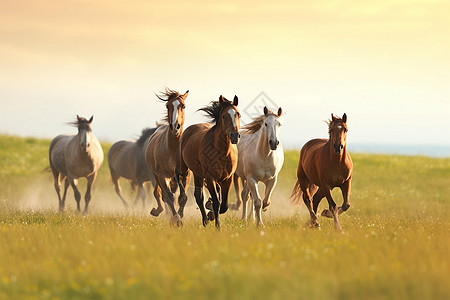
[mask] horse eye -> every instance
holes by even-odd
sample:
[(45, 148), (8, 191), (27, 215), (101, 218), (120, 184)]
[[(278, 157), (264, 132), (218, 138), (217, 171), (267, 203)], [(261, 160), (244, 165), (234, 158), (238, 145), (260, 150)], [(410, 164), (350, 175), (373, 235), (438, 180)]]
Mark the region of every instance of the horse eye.
[(267, 123), (265, 123), (266, 128), (267, 127)]

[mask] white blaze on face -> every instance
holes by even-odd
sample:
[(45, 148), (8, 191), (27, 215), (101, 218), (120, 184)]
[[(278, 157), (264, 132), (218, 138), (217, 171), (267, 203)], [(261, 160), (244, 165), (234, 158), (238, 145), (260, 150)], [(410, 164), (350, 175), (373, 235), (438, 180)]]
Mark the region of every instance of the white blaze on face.
[(234, 128), (236, 128), (235, 117), (236, 111), (233, 109), (229, 109), (231, 110), (228, 110), (229, 115), (230, 114), (232, 122)]
[(342, 126), (340, 125), (338, 125), (338, 129), (342, 129)]
[(172, 125), (174, 126), (176, 122), (177, 118), (178, 106), (180, 105), (180, 101), (178, 100), (177, 100), (173, 102), (174, 109), (172, 119)]

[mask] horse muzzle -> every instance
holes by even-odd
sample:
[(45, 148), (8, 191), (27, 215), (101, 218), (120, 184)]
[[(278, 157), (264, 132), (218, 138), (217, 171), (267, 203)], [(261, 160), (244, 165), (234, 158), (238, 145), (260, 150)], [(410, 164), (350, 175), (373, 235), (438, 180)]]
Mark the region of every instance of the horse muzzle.
[(277, 150), (278, 144), (279, 146), (279, 141), (277, 140), (274, 141), (270, 140), (269, 143), (270, 149), (273, 150)]
[(237, 144), (239, 141), (241, 136), (238, 132), (236, 133), (231, 133), (230, 136), (230, 140), (232, 144)]
[(178, 123), (177, 122), (175, 126), (171, 124), (169, 126), (173, 134), (174, 135), (178, 137), (180, 134), (181, 125)]
[(336, 154), (341, 155), (343, 151), (344, 146), (341, 144), (335, 144), (333, 147), (334, 150)]

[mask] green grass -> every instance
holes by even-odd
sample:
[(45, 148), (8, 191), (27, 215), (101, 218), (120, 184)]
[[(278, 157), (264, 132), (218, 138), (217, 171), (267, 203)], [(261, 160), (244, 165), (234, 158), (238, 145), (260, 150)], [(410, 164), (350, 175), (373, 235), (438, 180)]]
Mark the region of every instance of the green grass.
[[(335, 233), (331, 220), (320, 218), (322, 228), (319, 232), (305, 226), (309, 218), (305, 208), (291, 208), (288, 197), (295, 182), (298, 151), (288, 151), (271, 206), (263, 216), (267, 228), (259, 229), (253, 224), (241, 224), (237, 212), (229, 212), (222, 217), (222, 227), (219, 233), (211, 224), (206, 228), (200, 225), (200, 215), (190, 196), (184, 228), (172, 228), (166, 216), (148, 217), (148, 209), (155, 204), (153, 198), (142, 214), (139, 207), (134, 214), (125, 214), (110, 182), (106, 160), (100, 172), (91, 203), (91, 214), (84, 218), (75, 213), (73, 194), (69, 193), (65, 215), (56, 214), (57, 200), (50, 173), (42, 171), (48, 166), (48, 140), (0, 136), (0, 299), (151, 299), (155, 298), (278, 299), (446, 299), (450, 293), (450, 225), (447, 217), (450, 211), (450, 159), (435, 159), (422, 157), (352, 154), (355, 169), (350, 210), (339, 217), (345, 234)], [(122, 181), (129, 199), (134, 195)], [(334, 191), (337, 202), (342, 203), (340, 192)], [(110, 145), (104, 144), (105, 155)], [(327, 207), (324, 200), (320, 209)]]

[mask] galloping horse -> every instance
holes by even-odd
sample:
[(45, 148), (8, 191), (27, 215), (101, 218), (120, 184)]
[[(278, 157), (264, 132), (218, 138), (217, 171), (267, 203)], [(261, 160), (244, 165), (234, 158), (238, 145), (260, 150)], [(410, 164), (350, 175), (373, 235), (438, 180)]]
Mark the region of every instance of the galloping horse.
[[(182, 178), (186, 178), (191, 169), (194, 175), (195, 190), (194, 194), (197, 204), (200, 209), (202, 216), (203, 225), (206, 226), (208, 222), (203, 201), (203, 186), (205, 182), (211, 196), (216, 228), (220, 228), (219, 215), (225, 213), (228, 208), (228, 195), (233, 178), (237, 165), (238, 158), (236, 145), (239, 140), (240, 113), (237, 109), (238, 99), (236, 95), (232, 103), (221, 96), (218, 101), (213, 102), (208, 106), (201, 109), (210, 117), (214, 123), (201, 123), (192, 125), (186, 129), (181, 139), (180, 146), (180, 167), (179, 171)], [(179, 180), (180, 190), (180, 197), (185, 194), (186, 181)], [(217, 196), (219, 192), (222, 196)]]
[[(80, 202), (81, 196), (77, 186), (78, 178), (83, 177), (87, 177), (87, 187), (85, 197), (85, 206), (83, 214), (88, 213), (88, 207), (91, 197), (91, 188), (96, 178), (98, 170), (103, 162), (103, 152), (100, 144), (96, 137), (92, 134), (92, 129), (91, 124), (93, 120), (93, 115), (88, 121), (84, 118), (77, 116), (77, 120), (71, 124), (78, 127), (78, 135), (68, 134), (59, 135), (52, 140), (49, 149), (49, 159), (50, 165), (54, 178), (54, 184), (59, 200), (59, 212), (64, 211), (66, 193), (70, 183), (72, 187), (77, 205), (77, 210), (80, 211)], [(64, 192), (62, 198), (60, 194), (60, 183), (65, 177)]]
[[(279, 142), (279, 128), (281, 125), (279, 118), (282, 113), (281, 106), (276, 114), (264, 107), (264, 115), (254, 118), (252, 122), (242, 127), (244, 130), (241, 140), (237, 146), (238, 150), (238, 165), (234, 176), (234, 183), (236, 192), (237, 202), (235, 207), (238, 209), (241, 203), (241, 199), (239, 189), (239, 177), (244, 181), (244, 188), (242, 192), (243, 207), (242, 220), (246, 220), (247, 214), (247, 203), (249, 192), (250, 192), (256, 212), (257, 225), (264, 225), (261, 218), (261, 199), (258, 189), (258, 182), (262, 181), (265, 185), (265, 196), (262, 205), (263, 210), (270, 205), (270, 197), (277, 182), (277, 176), (284, 162), (284, 154), (282, 145)], [(250, 210), (253, 215), (253, 205)]]
[[(329, 139), (313, 139), (306, 143), (301, 149), (297, 173), (297, 181), (292, 193), (292, 198), (293, 202), (299, 201), (301, 195), (310, 213), (312, 226), (319, 227), (317, 212), (318, 206), (323, 197), (327, 198), (329, 205), (329, 210), (325, 209), (322, 213), (322, 216), (333, 218), (335, 227), (339, 231), (343, 231), (338, 219), (338, 215), (350, 207), (349, 198), (353, 168), (352, 160), (347, 150), (347, 117), (345, 113), (342, 118), (336, 117), (332, 114), (332, 119), (328, 121), (329, 133)], [(344, 201), (342, 207), (337, 207), (331, 195), (331, 191), (335, 186), (341, 189)]]
[(124, 140), (117, 142), (111, 146), (107, 156), (110, 170), (111, 178), (115, 186), (115, 190), (122, 201), (125, 208), (128, 208), (128, 202), (123, 198), (119, 182), (119, 178), (122, 177), (128, 179), (133, 185), (138, 187), (137, 194), (133, 205), (135, 207), (140, 196), (142, 200), (143, 209), (145, 209), (145, 198), (146, 194), (143, 185), (146, 182), (151, 181), (153, 186), (155, 186), (155, 179), (145, 160), (145, 153), (148, 141), (157, 128), (145, 128), (138, 140), (126, 141)]
[(185, 101), (189, 92), (188, 90), (184, 95), (170, 89), (166, 89), (160, 96), (156, 95), (159, 99), (166, 102), (167, 114), (165, 121), (169, 124), (160, 126), (150, 138), (146, 149), (145, 158), (148, 166), (152, 172), (156, 180), (156, 185), (154, 191), (154, 196), (157, 201), (158, 207), (151, 210), (152, 216), (157, 216), (163, 211), (163, 207), (161, 203), (161, 189), (167, 197), (166, 199), (173, 215), (172, 221), (178, 226), (182, 225), (181, 219), (187, 199), (187, 195), (180, 195), (178, 202), (180, 207), (178, 214), (174, 207), (174, 192), (171, 187), (176, 179), (176, 169), (178, 161), (178, 152), (180, 140), (183, 130), (183, 126), (185, 119)]

